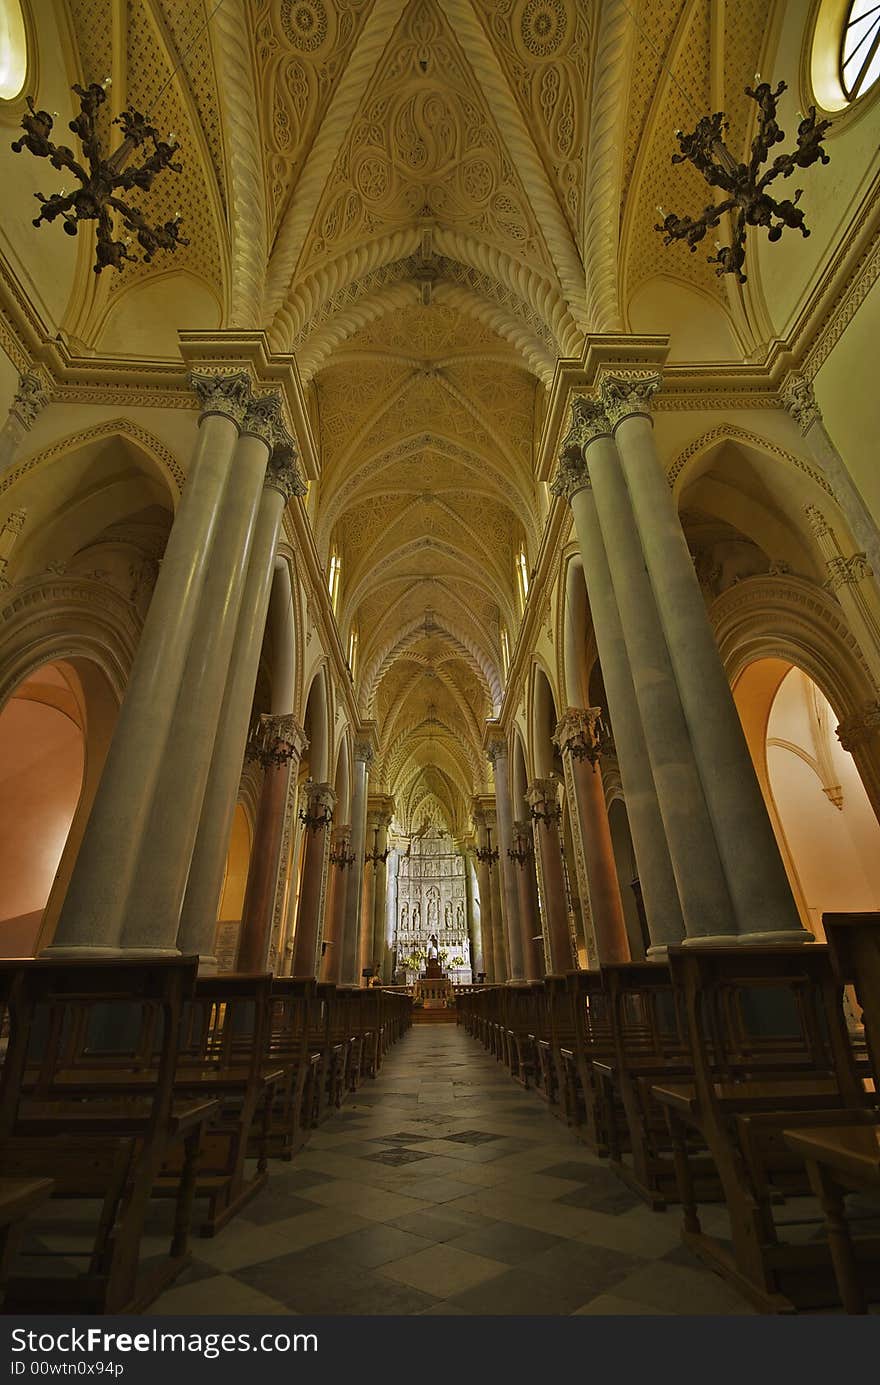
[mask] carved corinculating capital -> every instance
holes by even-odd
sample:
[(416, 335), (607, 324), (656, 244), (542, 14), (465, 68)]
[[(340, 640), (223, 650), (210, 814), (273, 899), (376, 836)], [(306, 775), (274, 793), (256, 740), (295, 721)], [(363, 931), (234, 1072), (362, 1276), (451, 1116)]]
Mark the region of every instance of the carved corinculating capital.
[(500, 736), (494, 736), (487, 742), (486, 749), (486, 755), (488, 760), (494, 767), (498, 762), (507, 760), (507, 744), (505, 739)]
[(792, 372), (786, 378), (781, 393), (783, 405), (796, 422), (802, 432), (806, 432), (812, 423), (822, 421), (821, 411), (816, 401), (811, 380)]
[(353, 748), (353, 756), (356, 761), (364, 764), (368, 769), (373, 762), (375, 757), (375, 752), (372, 743), (368, 740), (355, 740)]
[(651, 400), (661, 387), (663, 378), (657, 370), (644, 370), (622, 373), (610, 374), (603, 377), (601, 387), (601, 401), (613, 429), (625, 419), (638, 414), (651, 418)]
[(832, 533), (831, 527), (822, 512), (814, 504), (807, 504), (803, 507), (808, 526), (813, 536), (817, 538), (822, 538)]
[(39, 376), (33, 373), (25, 373), (19, 376), (19, 384), (9, 411), (26, 431), (31, 427), (39, 414), (49, 401), (44, 382)]
[(305, 495), (308, 488), (297, 467), (295, 449), (286, 454), (273, 452), (264, 479), (264, 488), (275, 490), (283, 497), (286, 505), (293, 497)]
[(230, 418), (241, 429), (244, 423), (251, 397), (251, 378), (246, 372), (216, 372), (192, 371), (189, 378), (191, 387), (198, 397), (201, 405), (201, 418), (215, 414)]
[(544, 778), (537, 778), (528, 785), (526, 795), (530, 808), (530, 815), (533, 820), (541, 820), (546, 823), (557, 822), (561, 819), (561, 808), (559, 802), (559, 779), (554, 775)]
[(589, 759), (594, 766), (600, 756), (600, 747), (598, 730), (601, 720), (601, 708), (594, 707), (589, 709), (568, 708), (558, 723), (554, 735), (554, 742), (564, 756), (567, 753), (578, 760)]
[(871, 700), (863, 705), (859, 710), (843, 720), (837, 727), (837, 735), (843, 749), (851, 752), (880, 731), (880, 700)]
[(558, 470), (550, 486), (551, 492), (569, 501), (580, 490), (590, 487), (590, 479), (584, 456), (585, 449), (596, 439), (603, 436), (611, 436), (611, 424), (601, 402), (585, 396), (578, 396), (572, 401), (570, 429), (563, 442), (558, 461)]
[(252, 398), (247, 406), (242, 426), (242, 433), (260, 438), (271, 451), (274, 447), (276, 436), (280, 433), (286, 433), (283, 420), (281, 399), (278, 391), (273, 390)]
[(873, 575), (873, 570), (867, 560), (866, 552), (858, 552), (847, 558), (842, 555), (828, 560), (826, 566), (830, 576), (823, 585), (828, 590), (833, 593), (843, 586), (856, 584)]

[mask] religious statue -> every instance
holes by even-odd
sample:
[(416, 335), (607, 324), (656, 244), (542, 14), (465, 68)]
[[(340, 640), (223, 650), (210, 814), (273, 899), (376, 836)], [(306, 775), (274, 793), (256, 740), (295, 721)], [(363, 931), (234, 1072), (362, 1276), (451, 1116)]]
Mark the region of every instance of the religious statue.
[(439, 959), (438, 940), (436, 934), (431, 934), (428, 940), (426, 955), (428, 960), (435, 960)]
[(400, 928), (402, 932), (406, 932), (408, 925), (408, 917), (409, 911), (407, 902), (403, 902), (400, 912)]
[(464, 925), (464, 918), (463, 907), (461, 903), (458, 903), (456, 907), (456, 927), (459, 929), (463, 929)]
[(412, 929), (417, 931), (420, 925), (420, 906), (418, 902), (413, 904), (412, 915)]
[(452, 907), (451, 902), (447, 901), (445, 906), (444, 917), (444, 925), (447, 930), (451, 928), (452, 922)]

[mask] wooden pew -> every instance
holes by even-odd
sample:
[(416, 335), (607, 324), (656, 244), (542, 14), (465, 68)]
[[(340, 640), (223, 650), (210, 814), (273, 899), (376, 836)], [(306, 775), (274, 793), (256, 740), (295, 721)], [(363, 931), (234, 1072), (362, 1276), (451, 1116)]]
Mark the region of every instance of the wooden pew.
[[(846, 1192), (861, 1191), (880, 1195), (880, 1126), (860, 1121), (816, 1129), (793, 1126), (784, 1133), (789, 1147), (805, 1161), (811, 1187), (823, 1210), (828, 1244), (841, 1301), (847, 1313), (864, 1314), (867, 1310), (866, 1275), (861, 1261), (863, 1246), (851, 1236), (845, 1201)], [(835, 974), (843, 986), (853, 986), (864, 1032), (854, 1037), (858, 1053), (864, 1052), (875, 1095), (880, 1091), (880, 913), (828, 913), (822, 917)]]
[(20, 1177), (0, 1177), (0, 1293), (5, 1288), (13, 1260), (19, 1245), (25, 1219), (37, 1208), (41, 1206), (51, 1197), (54, 1185), (52, 1179)]
[[(685, 1242), (764, 1311), (786, 1312), (836, 1301), (827, 1245), (781, 1238), (785, 1220), (774, 1218), (774, 1207), (784, 1198), (809, 1193), (804, 1164), (785, 1142), (784, 1131), (795, 1126), (818, 1127), (871, 1119), (871, 1104), (849, 1042), (842, 1007), (842, 985), (834, 975), (826, 946), (685, 947), (670, 949), (671, 974), (687, 1028), (694, 1080), (654, 1083), (652, 1096), (665, 1107), (675, 1156)], [(723, 1188), (730, 1224), (730, 1241), (704, 1232), (697, 1209), (689, 1132), (695, 1132), (708, 1149)], [(880, 1241), (873, 1237), (866, 1254), (880, 1253)]]
[[(101, 1206), (83, 1274), (10, 1275), (3, 1311), (123, 1312), (140, 1310), (170, 1283), (189, 1260), (188, 1237), (198, 1158), (204, 1129), (217, 1112), (217, 1102), (201, 1093), (190, 1099), (175, 1089), (183, 1008), (195, 988), (197, 958), (45, 961), (0, 964), (0, 998), (10, 1017), (10, 1037), (0, 1081), (0, 1175), (51, 1178), (55, 1197), (97, 1200)], [(139, 1251), (149, 1202), (164, 1163), (176, 1161), (174, 1226), (168, 1258), (144, 1272), (139, 1265)], [(77, 1253), (65, 1249), (64, 1259), (80, 1258)]]
[[(266, 1148), (269, 1156), (289, 1161), (309, 1136), (309, 1094), (313, 1089), (321, 1056), (309, 1042), (318, 1005), (315, 978), (275, 977), (272, 983), (269, 1028), (268, 1057), (270, 1065), (277, 1064), (283, 1070), (283, 1079), (273, 1089), (266, 1136)], [(259, 1139), (251, 1135), (249, 1153), (259, 1156)]]
[(603, 1156), (608, 1154), (613, 1142), (612, 1129), (615, 1113), (609, 1105), (609, 1091), (593, 1070), (593, 1063), (613, 1058), (613, 1044), (608, 997), (599, 971), (573, 971), (566, 974), (566, 982), (572, 1039), (570, 1043), (560, 1042), (559, 1053), (564, 1086), (564, 1105), (574, 1133), (596, 1153)]
[[(614, 1056), (593, 1061), (593, 1075), (606, 1086), (606, 1110), (612, 1114), (622, 1109), (626, 1129), (616, 1117), (608, 1120), (609, 1152), (613, 1168), (628, 1186), (656, 1210), (663, 1210), (668, 1200), (677, 1200), (677, 1182), (672, 1146), (663, 1109), (658, 1106), (651, 1093), (651, 1084), (659, 1078), (692, 1077), (689, 1045), (681, 1025), (669, 968), (664, 962), (632, 962), (604, 965), (600, 973), (608, 996)], [(705, 1177), (712, 1172), (705, 1160), (699, 1170), (692, 1152), (690, 1173), (701, 1180), (701, 1196), (706, 1197)], [(710, 1197), (719, 1197), (718, 1180), (712, 1175)]]

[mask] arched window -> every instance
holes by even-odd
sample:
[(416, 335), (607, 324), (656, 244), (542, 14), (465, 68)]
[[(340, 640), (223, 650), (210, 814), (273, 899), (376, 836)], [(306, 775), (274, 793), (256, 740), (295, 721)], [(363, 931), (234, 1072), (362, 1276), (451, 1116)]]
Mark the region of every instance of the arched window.
[(880, 78), (880, 0), (852, 0), (842, 29), (840, 47), (840, 78), (843, 91), (849, 101), (853, 101), (866, 93)]
[(349, 635), (348, 654), (348, 665), (353, 678), (355, 674), (358, 646), (358, 631), (357, 627), (353, 627)]
[(506, 627), (502, 624), (500, 627), (500, 641), (503, 675), (506, 680), (509, 670), (510, 656), (509, 639)]
[(334, 610), (336, 609), (340, 578), (341, 568), (341, 560), (337, 551), (335, 549), (331, 555), (328, 576), (328, 586), (331, 600)]
[(20, 0), (0, 0), (0, 100), (12, 100), (20, 94), (24, 86), (27, 73), (27, 43), (25, 25)]
[(519, 582), (521, 601), (524, 609), (528, 595), (529, 587), (529, 573), (527, 559), (524, 549), (521, 547), (517, 554), (516, 561), (517, 573)]

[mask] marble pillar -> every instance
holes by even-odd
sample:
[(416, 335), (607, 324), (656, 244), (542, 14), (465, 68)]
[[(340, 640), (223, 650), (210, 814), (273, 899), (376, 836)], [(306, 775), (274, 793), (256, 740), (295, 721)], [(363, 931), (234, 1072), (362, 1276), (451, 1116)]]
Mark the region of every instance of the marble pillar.
[(554, 738), (562, 756), (576, 856), (583, 861), (586, 886), (592, 919), (593, 939), (597, 964), (630, 961), (630, 952), (602, 780), (597, 730), (600, 708), (580, 709), (569, 707), (557, 726)]
[(387, 935), (387, 864), (389, 849), (388, 833), (394, 810), (393, 800), (371, 796), (368, 802), (368, 821), (367, 852), (371, 874), (371, 879), (369, 916), (372, 921), (372, 940), (371, 957), (367, 963), (376, 966), (383, 981), (390, 983), (393, 939)]
[(335, 791), (329, 783), (308, 780), (303, 788), (300, 818), (304, 825), (305, 847), (303, 854), (298, 913), (293, 943), (291, 974), (300, 977), (312, 977), (318, 974), (326, 902), (332, 817), (336, 801)]
[(361, 981), (360, 973), (362, 906), (364, 879), (368, 779), (369, 768), (375, 755), (371, 740), (355, 740), (353, 751), (354, 778), (351, 803), (351, 850), (355, 856), (347, 888), (342, 943), (341, 983), (345, 985), (359, 985)]
[(254, 755), (263, 761), (264, 769), (244, 901), (236, 967), (239, 971), (262, 972), (268, 968), (287, 809), (291, 780), (295, 783), (302, 752), (307, 743), (304, 731), (292, 716), (263, 715), (257, 734)]
[(663, 956), (668, 945), (680, 943), (685, 931), (674, 873), (626, 648), (626, 644), (584, 455), (608, 430), (601, 420), (579, 420), (566, 443), (551, 490), (569, 501), (581, 555), (592, 620), (615, 739), (622, 782), (651, 941), (650, 955)]
[(795, 372), (790, 372), (783, 385), (782, 401), (803, 435), (811, 455), (827, 478), (835, 498), (842, 509), (857, 544), (864, 553), (872, 571), (876, 590), (880, 588), (880, 531), (851, 473), (826, 429), (821, 411), (816, 400), (811, 381)]
[(529, 981), (539, 980), (548, 972), (538, 901), (533, 832), (531, 821), (515, 821), (513, 825), (514, 844), (509, 853), (511, 859), (514, 863), (519, 905), (519, 915), (521, 924), (525, 979)]
[(122, 945), (127, 951), (175, 952), (180, 917), (227, 679), (262, 489), (271, 454), (277, 445), (291, 445), (282, 425), (280, 397), (274, 393), (249, 402), (222, 499), (216, 534), (199, 600), (196, 621), (174, 715), (133, 882), (122, 934)]
[(657, 453), (649, 401), (660, 386), (659, 373), (641, 372), (608, 374), (602, 382), (602, 400), (612, 426), (647, 571), (658, 610), (729, 895), (740, 941), (796, 941), (808, 938), (801, 922), (714, 635), (672, 491)]
[(48, 381), (35, 372), (27, 372), (20, 375), (18, 388), (12, 400), (7, 418), (0, 430), (0, 475), (14, 467), (22, 456), (22, 445), (28, 433), (39, 415), (49, 402), (47, 387)]
[(533, 780), (528, 786), (527, 793), (535, 845), (535, 861), (542, 915), (546, 962), (549, 973), (560, 975), (577, 967), (577, 956), (572, 937), (568, 906), (560, 832), (561, 810), (559, 799), (559, 779), (554, 775)]
[(480, 805), (480, 801), (475, 798), (472, 814), (476, 832), (476, 842), (474, 850), (475, 870), (480, 903), (480, 944), (482, 959), (482, 968), (489, 983), (495, 980), (492, 907), (492, 894), (488, 856), (492, 849), (489, 838), (484, 810)]
[[(646, 567), (644, 554), (610, 421), (600, 404), (579, 398), (575, 403), (576, 426), (587, 431), (586, 461), (619, 614), (631, 673), (688, 938), (733, 937), (737, 931), (735, 916), (689, 728), (681, 702), (668, 647)], [(615, 727), (617, 745), (621, 739)]]
[(305, 491), (292, 453), (281, 451), (273, 457), (264, 479), (221, 711), (217, 726), (194, 850), (192, 855), (176, 945), (183, 954), (199, 954), (203, 972), (217, 970), (213, 954), (218, 906), (222, 891), (228, 848), (245, 750), (274, 571), (277, 544), (285, 504)]
[(250, 377), (239, 372), (225, 375), (193, 375), (192, 382), (202, 404), (198, 436), (188, 475), (168, 541), (96, 795), (66, 894), (52, 946), (46, 951), (57, 956), (119, 951), (132, 886), (180, 692), (224, 492), (240, 430), (250, 398)]
[(330, 839), (324, 923), (318, 974), (321, 981), (338, 984), (342, 966), (342, 943), (344, 924), (346, 894), (354, 858), (351, 849), (351, 824), (343, 824), (332, 828)]
[(507, 979), (516, 981), (524, 979), (524, 966), (518, 895), (512, 861), (507, 854), (512, 845), (512, 816), (507, 746), (505, 739), (499, 735), (490, 735), (487, 745), (487, 755), (493, 767), (496, 807), (498, 864), (502, 893), (502, 906), (507, 960)]

